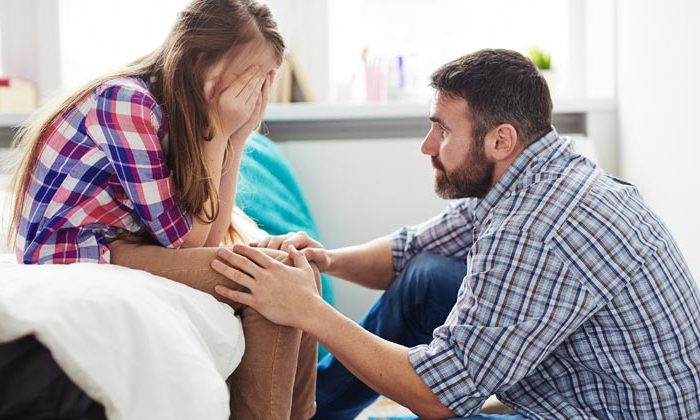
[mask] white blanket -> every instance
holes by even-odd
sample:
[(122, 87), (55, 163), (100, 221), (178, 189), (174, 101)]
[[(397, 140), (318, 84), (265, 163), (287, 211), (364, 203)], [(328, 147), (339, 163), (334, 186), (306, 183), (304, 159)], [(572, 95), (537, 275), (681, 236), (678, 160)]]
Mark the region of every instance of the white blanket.
[(59, 365), (73, 381), (95, 400), (104, 405), (108, 419), (227, 419), (229, 414), (229, 396), (225, 381), (240, 361), (244, 350), (242, 327), (230, 308), (206, 294), (169, 280), (144, 272), (116, 266), (91, 264), (27, 266), (0, 261), (0, 343), (32, 334), (49, 349)]

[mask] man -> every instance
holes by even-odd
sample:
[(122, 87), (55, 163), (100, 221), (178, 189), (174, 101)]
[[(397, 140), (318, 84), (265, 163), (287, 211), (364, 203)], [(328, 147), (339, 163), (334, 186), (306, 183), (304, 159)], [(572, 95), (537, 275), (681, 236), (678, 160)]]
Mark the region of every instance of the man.
[[(303, 235), (274, 238), (258, 245), (287, 249), (295, 267), (286, 267), (252, 247), (237, 246), (213, 265), (223, 274), (250, 290), (245, 292), (218, 287), (217, 293), (255, 308), (272, 321), (300, 328), (316, 336), (350, 372), (372, 389), (404, 405), (422, 417), (474, 416), (486, 398), (493, 394), (520, 415), (536, 418), (692, 418), (700, 414), (700, 293), (670, 233), (633, 186), (608, 175), (590, 161), (573, 152), (570, 141), (551, 128), (551, 101), (547, 85), (529, 60), (510, 50), (482, 50), (447, 64), (434, 73), (431, 81), (437, 93), (429, 114), (432, 125), (420, 149), (432, 158), (436, 173), (436, 190), (442, 197), (456, 199), (446, 212), (423, 224), (403, 229), (389, 237), (346, 249), (327, 251)], [(400, 283), (422, 267), (431, 272), (413, 294), (414, 301), (382, 304), (370, 329), (393, 317), (402, 317), (425, 301), (424, 312), (398, 322), (430, 324), (441, 315), (432, 312), (448, 296), (457, 272), (459, 291), (447, 319), (436, 328), (428, 344), (420, 344), (423, 336), (399, 337), (406, 345), (382, 339), (352, 322), (319, 299), (309, 261), (315, 262), (319, 269), (360, 284), (380, 288), (409, 288), (416, 285)], [(352, 406), (325, 413), (320, 400), (318, 418), (352, 416)], [(351, 393), (337, 398), (355, 398)]]

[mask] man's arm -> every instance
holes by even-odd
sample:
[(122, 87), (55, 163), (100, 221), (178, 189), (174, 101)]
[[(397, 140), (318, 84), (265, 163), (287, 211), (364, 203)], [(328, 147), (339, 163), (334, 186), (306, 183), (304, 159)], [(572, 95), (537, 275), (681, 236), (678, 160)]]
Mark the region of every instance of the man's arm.
[(390, 238), (379, 238), (364, 244), (332, 250), (327, 250), (317, 241), (304, 232), (293, 232), (285, 235), (266, 237), (250, 245), (263, 249), (272, 249), (286, 251), (291, 246), (302, 251), (309, 261), (315, 263), (319, 270), (338, 278), (344, 279), (368, 288), (384, 290), (390, 285), (395, 276), (393, 268), (392, 244)]
[(446, 211), (419, 225), (407, 226), (388, 236), (360, 245), (326, 251), (322, 245), (303, 232), (290, 233), (285, 235), (264, 238), (250, 246), (277, 249), (285, 251), (291, 246), (302, 251), (308, 260), (315, 262), (321, 271), (368, 288), (384, 290), (391, 284), (396, 274), (402, 270), (410, 259), (420, 253), (427, 252), (460, 258), (465, 258), (473, 243), (472, 200), (461, 200), (450, 204)]
[[(292, 272), (283, 270), (284, 265), (255, 249), (236, 245), (233, 252), (224, 248), (219, 251), (218, 256), (229, 264), (216, 261), (211, 266), (228, 278), (234, 277), (243, 286), (251, 289), (252, 294), (219, 287), (215, 290), (223, 296), (255, 308), (274, 322), (302, 329), (317, 337), (344, 365), (366, 384), (378, 392), (407, 407), (422, 418), (437, 418), (454, 417), (453, 413), (445, 407), (419, 377), (409, 361), (407, 348), (387, 341), (368, 332), (324, 302), (312, 282), (313, 270), (301, 252), (295, 250), (290, 253), (294, 267), (287, 267)], [(241, 271), (249, 275), (240, 276)]]
[(372, 334), (341, 314), (329, 305), (324, 302), (310, 313), (310, 317), (301, 328), (312, 334), (350, 371), (360, 380), (379, 393), (405, 406), (421, 418), (446, 418), (455, 417), (454, 413), (444, 406), (423, 381), (410, 363), (406, 347), (390, 342)]
[(330, 263), (325, 271), (330, 275), (350, 281), (359, 285), (372, 289), (384, 290), (389, 287), (395, 276), (392, 263), (392, 249), (390, 241), (385, 238), (380, 238), (365, 244), (327, 251)]

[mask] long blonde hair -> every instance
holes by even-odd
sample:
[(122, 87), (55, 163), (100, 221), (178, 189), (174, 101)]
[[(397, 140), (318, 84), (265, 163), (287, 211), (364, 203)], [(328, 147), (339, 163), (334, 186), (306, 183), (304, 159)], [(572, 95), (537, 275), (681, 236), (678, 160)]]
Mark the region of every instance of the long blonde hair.
[[(180, 204), (191, 215), (204, 215), (201, 222), (212, 223), (219, 214), (218, 193), (202, 155), (201, 141), (206, 138), (210, 121), (204, 96), (202, 75), (205, 69), (232, 49), (253, 40), (259, 33), (272, 47), (280, 64), (286, 47), (268, 7), (253, 0), (194, 0), (179, 15), (173, 28), (163, 44), (158, 49), (115, 72), (96, 79), (71, 94), (57, 106), (48, 107), (29, 124), (20, 129), (13, 143), (20, 157), (11, 183), (14, 194), (9, 231), (9, 243), (15, 242), (31, 175), (42, 149), (44, 137), (54, 121), (67, 109), (106, 82), (115, 78), (135, 76), (151, 78), (153, 82), (150, 89), (167, 115), (169, 126), (168, 166), (172, 173)], [(231, 243), (238, 236), (234, 227), (230, 224), (226, 240)]]

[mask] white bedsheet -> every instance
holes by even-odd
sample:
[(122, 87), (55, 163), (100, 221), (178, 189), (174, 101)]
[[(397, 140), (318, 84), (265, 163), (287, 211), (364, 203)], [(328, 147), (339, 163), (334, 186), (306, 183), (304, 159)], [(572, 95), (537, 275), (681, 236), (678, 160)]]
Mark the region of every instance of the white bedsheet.
[(140, 271), (109, 265), (87, 264), (28, 266), (13, 264), (11, 255), (0, 258), (0, 342), (9, 341), (31, 333), (47, 347), (66, 374), (90, 396), (104, 405), (108, 419), (227, 419), (229, 414), (229, 396), (225, 381), (240, 361), (244, 350), (242, 327), (230, 308), (208, 295), (175, 282)]

